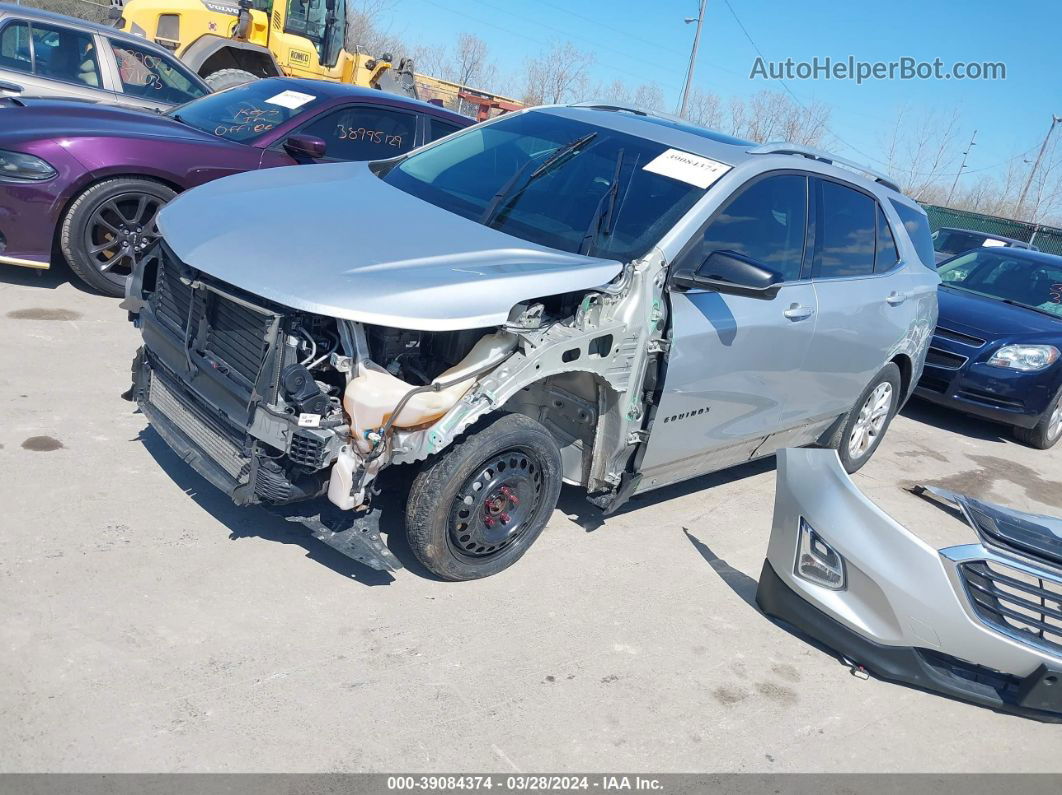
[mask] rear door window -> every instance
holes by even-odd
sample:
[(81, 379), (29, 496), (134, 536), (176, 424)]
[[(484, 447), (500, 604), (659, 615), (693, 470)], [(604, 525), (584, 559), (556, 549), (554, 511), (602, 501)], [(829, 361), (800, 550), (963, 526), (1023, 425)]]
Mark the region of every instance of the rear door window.
[(877, 237), (874, 272), (879, 273), (886, 272), (892, 269), (900, 259), (891, 228), (881, 207), (877, 205)]
[(128, 42), (109, 40), (117, 65), (123, 93), (160, 103), (180, 104), (202, 96), (207, 93), (184, 69), (155, 52)]
[(890, 199), (890, 202), (897, 213), (923, 265), (930, 268), (935, 268), (935, 258), (932, 238), (929, 226), (928, 218), (923, 211), (916, 210), (906, 205)]
[(364, 105), (354, 105), (337, 109), (324, 114), (303, 127), (299, 132), (321, 138), (326, 142), (326, 160), (362, 161), (389, 158), (405, 153), (414, 147), (417, 118), (414, 114), (395, 110)]
[(818, 202), (816, 212), (816, 249), (812, 272), (813, 278), (831, 278), (864, 276), (872, 274), (875, 268), (876, 202), (868, 195), (834, 182), (816, 179)]
[(697, 268), (713, 251), (731, 251), (760, 263), (782, 275), (784, 282), (799, 279), (804, 253), (807, 216), (807, 178), (796, 174), (784, 174), (763, 179), (746, 188), (709, 222), (698, 245), (683, 258), (680, 267)]
[(94, 88), (103, 88), (94, 37), (89, 34), (57, 26), (34, 22), (31, 27), (33, 44), (34, 73), (39, 76)]
[(27, 73), (32, 73), (32, 54), (30, 42), (30, 29), (28, 24), (24, 22), (14, 22), (6, 25), (0, 33), (0, 68)]
[(442, 121), (434, 117), (429, 117), (429, 142), (433, 141), (457, 131), (463, 128), (458, 125)]

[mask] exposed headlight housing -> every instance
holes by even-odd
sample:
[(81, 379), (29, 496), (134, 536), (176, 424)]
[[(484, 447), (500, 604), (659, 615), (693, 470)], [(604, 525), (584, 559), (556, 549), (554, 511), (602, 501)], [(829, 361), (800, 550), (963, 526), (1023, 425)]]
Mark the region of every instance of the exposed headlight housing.
[(1004, 346), (997, 350), (988, 361), (988, 365), (1024, 372), (1032, 372), (1042, 370), (1052, 365), (1059, 358), (1060, 352), (1056, 347), (1049, 345), (1030, 345), (1014, 344)]
[(22, 153), (4, 150), (0, 150), (0, 180), (35, 181), (43, 181), (56, 176), (57, 172), (50, 164), (38, 157)]
[(801, 516), (799, 528), (799, 538), (795, 566), (795, 574), (799, 577), (827, 589), (839, 591), (846, 589), (846, 572), (843, 558), (825, 542), (819, 534)]

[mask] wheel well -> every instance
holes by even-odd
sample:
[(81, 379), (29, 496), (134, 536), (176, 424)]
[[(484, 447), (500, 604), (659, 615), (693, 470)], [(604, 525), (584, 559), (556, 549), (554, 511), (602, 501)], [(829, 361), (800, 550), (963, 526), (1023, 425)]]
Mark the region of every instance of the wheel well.
[(523, 414), (541, 423), (552, 435), (561, 449), (565, 481), (586, 485), (590, 477), (594, 457), (596, 441), (612, 427), (613, 408), (619, 405), (619, 394), (597, 374), (589, 371), (572, 371), (547, 377), (527, 385), (509, 399), (503, 406), (504, 411)]
[(896, 365), (900, 371), (901, 385), (901, 394), (903, 399), (906, 399), (910, 391), (913, 372), (913, 364), (909, 356), (905, 354), (898, 354), (890, 361)]
[(199, 68), (198, 73), (201, 77), (205, 77), (215, 72), (227, 69), (239, 69), (253, 74), (258, 77), (273, 77), (278, 75), (274, 62), (264, 54), (256, 51), (230, 47), (223, 47), (209, 56)]
[(52, 255), (53, 259), (58, 256), (62, 256), (61, 244), (61, 236), (64, 219), (75, 201), (88, 190), (99, 184), (113, 179), (132, 178), (152, 181), (166, 186), (178, 193), (182, 191), (181, 186), (167, 179), (139, 174), (116, 173), (98, 178), (84, 185), (71, 195), (63, 205), (57, 217), (53, 237)]

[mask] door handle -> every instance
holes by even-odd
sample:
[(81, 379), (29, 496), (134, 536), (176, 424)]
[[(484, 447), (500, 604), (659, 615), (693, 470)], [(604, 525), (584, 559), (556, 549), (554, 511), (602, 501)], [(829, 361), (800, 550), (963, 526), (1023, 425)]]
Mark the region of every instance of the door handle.
[(809, 306), (802, 306), (794, 302), (789, 308), (783, 311), (783, 315), (787, 318), (791, 320), (797, 321), (806, 319), (814, 313), (814, 309)]
[(890, 305), (897, 306), (903, 303), (907, 297), (905, 293), (898, 293), (894, 291), (886, 298), (886, 302)]

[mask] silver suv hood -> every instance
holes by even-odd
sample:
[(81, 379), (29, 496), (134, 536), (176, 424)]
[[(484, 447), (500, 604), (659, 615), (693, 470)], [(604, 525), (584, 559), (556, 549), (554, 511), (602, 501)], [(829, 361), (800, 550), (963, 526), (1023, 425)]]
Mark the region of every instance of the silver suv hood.
[(158, 224), (163, 237), (178, 258), (193, 267), (233, 285), (286, 306), (329, 316), (388, 326), (433, 331), (486, 327), (504, 323), (512, 306), (522, 300), (593, 288), (607, 283), (622, 270), (619, 262), (565, 253), (524, 241), (461, 217), (395, 189), (375, 176), (364, 162), (275, 168), (232, 176), (199, 187), (177, 197), (160, 214)]

